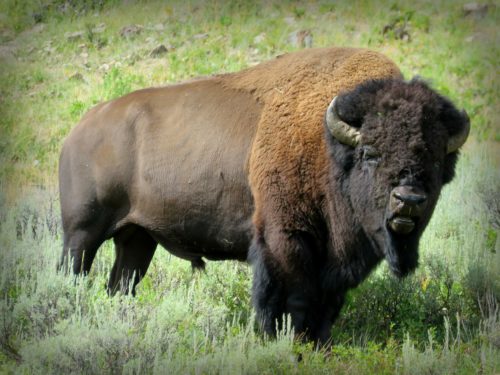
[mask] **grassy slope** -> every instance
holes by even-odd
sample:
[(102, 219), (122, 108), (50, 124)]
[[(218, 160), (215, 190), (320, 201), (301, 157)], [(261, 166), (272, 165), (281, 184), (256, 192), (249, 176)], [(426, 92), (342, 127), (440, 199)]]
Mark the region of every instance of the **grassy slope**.
[[(0, 369), (8, 371), (68, 373), (72, 372), (169, 372), (326, 373), (419, 373), (494, 373), (499, 370), (498, 298), (499, 290), (498, 187), (500, 183), (498, 150), (498, 84), (495, 70), (498, 59), (498, 6), (483, 19), (463, 18), (461, 2), (382, 2), (360, 1), (332, 5), (328, 2), (277, 2), (273, 4), (249, 5), (245, 2), (209, 2), (167, 6), (161, 3), (107, 6), (96, 15), (90, 12), (80, 17), (62, 16), (54, 9), (31, 7), (47, 18), (43, 28), (18, 30), (32, 21), (20, 6), (8, 1), (0, 5), (3, 46), (0, 55), (0, 179), (1, 183), (0, 242), (1, 343)], [(455, 182), (446, 188), (422, 243), (423, 265), (415, 275), (400, 283), (390, 277), (383, 266), (352, 294), (335, 328), (336, 346), (330, 357), (293, 343), (287, 334), (275, 342), (262, 341), (253, 331), (249, 299), (250, 271), (245, 265), (234, 263), (210, 263), (206, 274), (192, 275), (188, 264), (159, 251), (136, 299), (107, 299), (103, 287), (114, 256), (111, 244), (105, 245), (89, 278), (75, 283), (54, 271), (61, 243), (57, 230), (56, 173), (58, 153), (62, 140), (86, 109), (98, 102), (115, 97), (137, 88), (174, 82), (201, 75), (234, 71), (298, 47), (289, 41), (289, 33), (306, 28), (312, 31), (315, 46), (341, 45), (370, 47), (387, 54), (399, 64), (407, 78), (420, 74), (470, 114), (473, 139), (465, 146)], [(381, 32), (386, 24), (407, 19), (410, 43)], [(119, 36), (121, 27), (138, 23), (144, 27), (139, 35), (126, 39)], [(16, 237), (17, 222), (24, 217), (38, 228), (36, 235), (30, 230)], [(157, 59), (149, 56), (150, 51), (162, 42), (170, 51)], [(81, 39), (68, 42), (65, 32), (85, 31)], [(303, 362), (296, 363), (294, 353), (303, 352)], [(104, 32), (91, 31), (104, 22)]]

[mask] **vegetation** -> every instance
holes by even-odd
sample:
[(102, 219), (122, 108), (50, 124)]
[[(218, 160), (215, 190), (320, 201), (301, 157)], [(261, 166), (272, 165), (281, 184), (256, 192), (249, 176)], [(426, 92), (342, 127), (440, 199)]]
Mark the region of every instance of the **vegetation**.
[[(147, 2), (35, 0), (28, 1), (6, 0), (0, 3), (0, 222), (0, 373), (88, 373), (287, 374), (291, 373), (430, 374), (494, 374), (500, 372), (500, 179), (497, 63), (499, 59), (498, 7), (490, 5), (486, 14), (464, 14), (462, 1), (380, 2), (280, 1), (255, 3), (240, 1)], [(88, 277), (75, 279), (55, 271), (62, 245), (57, 196), (57, 160), (62, 141), (85, 111), (97, 103), (143, 87), (172, 83), (202, 75), (235, 71), (311, 43), (315, 47), (338, 45), (370, 47), (386, 54), (399, 64), (407, 78), (419, 74), (470, 114), (473, 136), (464, 147), (454, 182), (446, 187), (421, 243), (421, 265), (415, 274), (403, 280), (394, 279), (383, 264), (358, 288), (352, 291), (334, 329), (334, 345), (330, 353), (293, 341), (290, 332), (283, 332), (277, 340), (269, 340), (256, 333), (250, 301), (251, 270), (245, 264), (234, 262), (209, 262), (206, 272), (192, 272), (189, 263), (169, 255), (168, 251), (157, 251), (148, 274), (139, 287), (137, 297), (107, 297), (104, 287), (114, 258), (112, 242), (104, 244)], [(307, 31), (313, 42), (304, 42), (297, 32)]]

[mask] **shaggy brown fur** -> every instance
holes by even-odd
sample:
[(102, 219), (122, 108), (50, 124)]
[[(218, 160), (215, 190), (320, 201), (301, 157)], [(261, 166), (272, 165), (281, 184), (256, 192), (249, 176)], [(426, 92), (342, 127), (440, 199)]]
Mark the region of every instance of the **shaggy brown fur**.
[[(235, 74), (235, 81), (241, 86), (256, 90), (256, 94), (265, 98), (261, 118), (253, 144), (250, 162), (250, 182), (255, 203), (254, 223), (258, 234), (263, 232), (265, 225), (263, 211), (265, 207), (272, 212), (273, 219), (282, 224), (284, 230), (306, 230), (309, 223), (303, 221), (303, 212), (311, 213), (320, 205), (328, 186), (325, 176), (328, 170), (323, 123), (324, 112), (332, 98), (342, 91), (348, 90), (369, 79), (392, 77), (402, 78), (399, 69), (383, 55), (369, 50), (345, 49), (320, 49), (281, 56), (275, 61), (263, 64), (249, 74), (243, 73), (241, 78)], [(285, 260), (278, 260), (283, 254), (276, 254), (276, 261), (280, 261), (285, 269), (291, 265)], [(258, 91), (264, 91), (264, 96)]]
[[(449, 103), (421, 82), (404, 82), (396, 65), (381, 54), (363, 49), (327, 48), (292, 53), (237, 73), (216, 76), (171, 86), (138, 91), (98, 106), (87, 113), (65, 142), (60, 160), (60, 187), (64, 242), (61, 266), (71, 257), (73, 273), (88, 272), (97, 250), (105, 239), (114, 238), (117, 255), (107, 288), (111, 291), (134, 289), (147, 270), (158, 243), (177, 256), (191, 261), (194, 267), (203, 267), (203, 259), (248, 259), (254, 267), (253, 300), (262, 328), (270, 335), (274, 334), (283, 314), (290, 314), (297, 334), (323, 343), (328, 340), (331, 326), (341, 307), (346, 290), (354, 287), (385, 257), (396, 274), (404, 275), (416, 267), (418, 240), (431, 215), (442, 185), (452, 179), (457, 154), (446, 154), (447, 138), (462, 129), (468, 120)], [(324, 126), (323, 121), (328, 104), (336, 94), (338, 98), (338, 115), (351, 126), (358, 127), (363, 136), (361, 145), (353, 147), (339, 143)], [(414, 224), (416, 229), (407, 235), (398, 230)]]

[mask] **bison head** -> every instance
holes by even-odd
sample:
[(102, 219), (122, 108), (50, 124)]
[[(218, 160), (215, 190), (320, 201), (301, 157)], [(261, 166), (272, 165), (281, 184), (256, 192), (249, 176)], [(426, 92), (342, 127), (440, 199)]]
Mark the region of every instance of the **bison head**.
[(329, 145), (337, 172), (335, 177), (341, 184), (341, 191), (354, 215), (354, 220), (358, 223), (378, 255), (386, 258), (392, 271), (400, 277), (415, 269), (418, 263), (418, 241), (430, 219), (443, 185), (450, 181), (453, 177), (459, 147), (465, 142), (469, 132), (469, 120), (466, 112), (459, 112), (449, 101), (432, 90), (423, 82), (415, 79), (409, 82), (395, 79), (368, 81), (351, 91), (342, 93), (332, 101), (326, 112), (325, 123), (328, 130)]

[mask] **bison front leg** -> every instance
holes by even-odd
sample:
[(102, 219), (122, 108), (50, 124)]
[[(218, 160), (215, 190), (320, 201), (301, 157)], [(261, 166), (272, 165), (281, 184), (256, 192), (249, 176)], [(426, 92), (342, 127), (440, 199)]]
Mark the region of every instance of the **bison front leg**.
[(277, 332), (282, 329), (283, 314), (285, 313), (285, 302), (286, 298), (282, 283), (276, 275), (274, 268), (270, 261), (264, 259), (264, 252), (265, 244), (257, 241), (250, 247), (249, 260), (253, 268), (252, 301), (255, 309), (259, 326), (262, 331), (271, 337), (275, 337)]
[(334, 322), (339, 314), (344, 302), (345, 296), (344, 292), (337, 292), (334, 294), (325, 293), (322, 303), (320, 305), (319, 311), (322, 311), (322, 315), (319, 317), (316, 331), (314, 334), (315, 340), (319, 346), (328, 346), (332, 343), (331, 330)]
[(253, 289), (253, 301), (260, 324), (264, 331), (271, 336), (275, 336), (277, 330), (283, 329), (283, 317), (287, 314), (291, 319), (291, 323), (297, 338), (304, 341), (311, 340), (321, 344), (328, 340), (334, 313), (330, 307), (325, 304), (320, 279), (321, 269), (314, 257), (312, 252), (317, 250), (312, 248), (308, 236), (301, 233), (286, 235), (281, 231), (279, 241), (276, 237), (267, 242), (263, 240), (255, 240), (250, 252), (250, 260), (254, 268)]
[(329, 293), (325, 291), (321, 284), (321, 271), (319, 268), (317, 274), (299, 277), (296, 280), (288, 289), (285, 308), (285, 312), (291, 316), (292, 324), (298, 339), (302, 341), (314, 341), (319, 347), (328, 346), (331, 342), (331, 328), (340, 311), (344, 301), (344, 293)]

